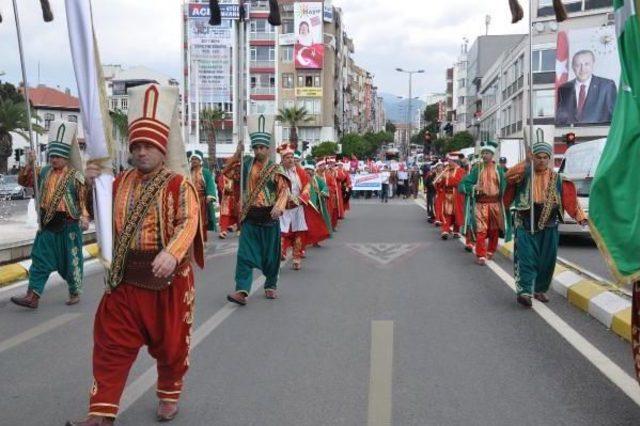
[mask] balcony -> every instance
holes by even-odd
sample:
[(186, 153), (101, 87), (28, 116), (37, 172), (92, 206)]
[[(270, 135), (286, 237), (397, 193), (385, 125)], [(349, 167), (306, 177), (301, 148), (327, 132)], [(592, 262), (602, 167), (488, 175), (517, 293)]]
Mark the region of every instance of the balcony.
[(251, 60), (250, 63), (250, 68), (262, 68), (275, 69), (276, 65), (276, 61), (274, 60)]
[(269, 11), (269, 2), (265, 0), (252, 0), (250, 3), (250, 8), (251, 12)]
[(255, 86), (257, 87), (252, 87), (250, 90), (250, 94), (253, 95), (275, 95), (276, 93), (276, 88), (274, 87), (265, 87)]
[(276, 40), (276, 36), (275, 32), (251, 32), (250, 31), (249, 36), (250, 41), (274, 41)]

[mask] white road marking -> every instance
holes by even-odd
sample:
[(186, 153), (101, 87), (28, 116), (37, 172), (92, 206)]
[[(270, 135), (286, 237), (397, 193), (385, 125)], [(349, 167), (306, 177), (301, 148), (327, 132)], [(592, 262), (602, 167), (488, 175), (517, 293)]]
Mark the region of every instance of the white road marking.
[[(556, 314), (552, 310), (542, 303), (534, 302), (533, 310), (590, 362), (608, 378), (612, 382), (622, 390), (626, 395), (638, 405), (640, 405), (640, 388), (637, 381), (628, 374), (620, 367)], [(515, 281), (508, 273), (494, 262), (491, 261), (486, 264), (492, 271), (515, 292)]]
[(393, 333), (394, 321), (372, 321), (371, 332), (370, 380), (369, 387), (368, 418), (368, 426), (391, 426), (392, 401), (393, 361), (393, 350), (394, 344)]
[[(150, 389), (157, 383), (157, 368), (155, 364), (147, 370), (133, 381), (130, 385), (125, 388), (121, 401), (119, 413), (121, 414), (129, 408)], [(191, 344), (191, 352), (233, 313), (241, 306), (228, 302), (217, 312), (194, 331)], [(266, 279), (262, 276), (253, 281), (252, 286), (251, 296), (262, 288)], [(287, 261), (281, 263), (281, 268), (288, 262), (289, 258)]]
[(43, 334), (55, 328), (65, 324), (81, 316), (81, 313), (76, 313), (72, 314), (63, 314), (41, 324), (15, 336), (0, 342), (0, 353), (26, 342)]
[[(633, 401), (640, 406), (640, 388), (636, 379), (635, 379), (628, 374), (618, 365), (597, 348), (544, 304), (534, 301), (533, 310), (546, 322), (604, 375), (629, 397)], [(488, 261), (487, 265), (497, 276), (516, 293), (515, 280), (503, 269), (493, 261)], [(416, 204), (425, 209), (427, 208), (416, 202)]]

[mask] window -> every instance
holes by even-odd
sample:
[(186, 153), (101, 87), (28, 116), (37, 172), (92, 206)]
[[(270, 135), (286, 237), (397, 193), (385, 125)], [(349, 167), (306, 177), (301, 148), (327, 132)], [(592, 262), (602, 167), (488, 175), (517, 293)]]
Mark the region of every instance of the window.
[(283, 103), (283, 108), (286, 109), (290, 109), (294, 107), (295, 105), (295, 101), (291, 100), (285, 100)]
[(251, 100), (250, 113), (253, 114), (275, 114), (275, 101), (255, 101)]
[(282, 46), (280, 47), (281, 57), (281, 61), (284, 63), (292, 63), (293, 61), (293, 56), (294, 50), (293, 46)]
[(282, 86), (283, 88), (292, 89), (294, 86), (294, 79), (293, 74), (289, 73), (283, 73), (282, 76)]
[(297, 79), (297, 87), (322, 87), (321, 82), (321, 78), (320, 74), (298, 74)]
[(122, 110), (127, 110), (128, 108), (128, 98), (122, 98), (121, 102), (121, 106)]
[(465, 86), (466, 80), (464, 79), (459, 79), (458, 82), (458, 87), (460, 88), (464, 88)]
[(68, 115), (67, 117), (67, 121), (74, 123), (77, 123), (77, 115)]
[(305, 108), (309, 114), (314, 115), (320, 115), (322, 112), (322, 98), (299, 98), (296, 102), (298, 108)]
[(55, 117), (53, 113), (46, 113), (45, 116), (45, 129), (49, 131), (50, 127), (51, 122), (55, 120)]
[(555, 113), (555, 90), (540, 90), (535, 92), (534, 97), (534, 117), (554, 117)]
[(282, 20), (282, 34), (291, 34), (295, 32), (294, 29), (294, 21), (289, 19), (290, 20)]
[(250, 22), (250, 31), (254, 33), (262, 33), (273, 32), (273, 27), (269, 24), (268, 23), (266, 19), (252, 19)]
[(118, 99), (112, 98), (111, 101), (111, 109), (114, 110), (118, 109)]
[(250, 57), (251, 61), (275, 61), (275, 47), (261, 46), (253, 46), (250, 50)]
[(533, 50), (533, 72), (537, 73), (546, 72), (555, 72), (556, 54), (556, 49), (543, 49), (539, 50)]
[(461, 96), (459, 97), (458, 98), (458, 105), (462, 105), (461, 106), (465, 104), (465, 97)]

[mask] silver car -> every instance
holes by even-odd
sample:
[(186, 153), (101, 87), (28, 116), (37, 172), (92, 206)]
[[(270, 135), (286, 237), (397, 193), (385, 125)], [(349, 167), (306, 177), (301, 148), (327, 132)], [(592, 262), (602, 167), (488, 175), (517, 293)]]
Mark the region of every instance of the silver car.
[(19, 185), (16, 175), (5, 175), (0, 178), (0, 199), (7, 199), (11, 200), (20, 199), (24, 199), (29, 198), (29, 190)]

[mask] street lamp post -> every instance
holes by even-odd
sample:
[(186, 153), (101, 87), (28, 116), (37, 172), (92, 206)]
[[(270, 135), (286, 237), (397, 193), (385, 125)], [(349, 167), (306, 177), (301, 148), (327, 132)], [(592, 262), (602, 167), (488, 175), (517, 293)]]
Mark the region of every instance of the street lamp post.
[(412, 132), (412, 117), (411, 113), (412, 107), (412, 80), (413, 74), (421, 74), (426, 71), (422, 69), (418, 70), (405, 70), (401, 68), (396, 68), (396, 71), (408, 74), (409, 78), (409, 94), (408, 98), (409, 100), (407, 118), (408, 137), (404, 149), (404, 156), (406, 160), (409, 155), (410, 151), (410, 147)]

